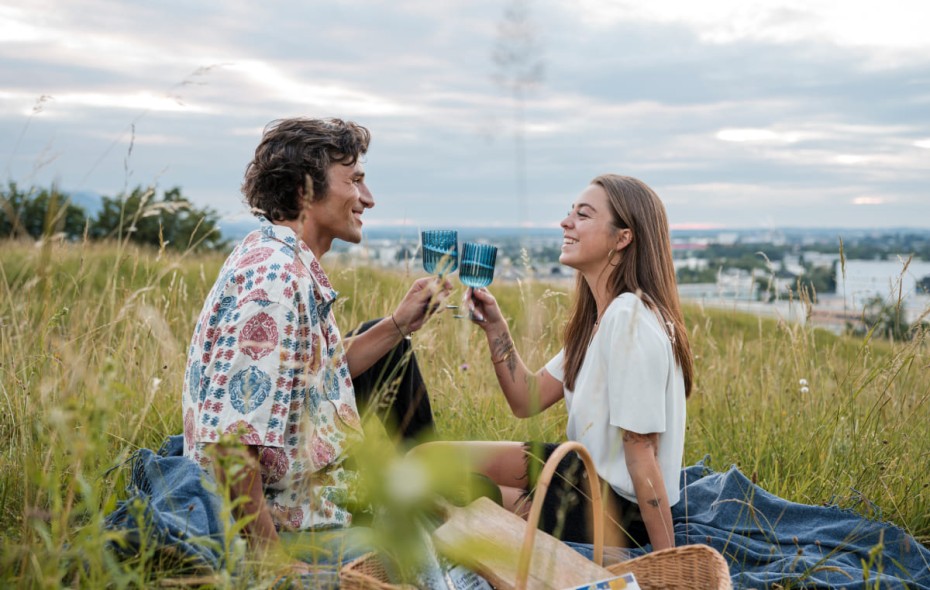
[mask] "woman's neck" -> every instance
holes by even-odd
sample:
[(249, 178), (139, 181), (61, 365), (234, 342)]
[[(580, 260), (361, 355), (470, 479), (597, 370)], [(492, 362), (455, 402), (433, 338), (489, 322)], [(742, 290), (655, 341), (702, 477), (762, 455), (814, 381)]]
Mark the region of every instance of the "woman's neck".
[(608, 288), (609, 273), (605, 272), (600, 272), (596, 277), (592, 277), (585, 275), (585, 279), (595, 301), (597, 312), (595, 324), (599, 323), (600, 319), (614, 298)]

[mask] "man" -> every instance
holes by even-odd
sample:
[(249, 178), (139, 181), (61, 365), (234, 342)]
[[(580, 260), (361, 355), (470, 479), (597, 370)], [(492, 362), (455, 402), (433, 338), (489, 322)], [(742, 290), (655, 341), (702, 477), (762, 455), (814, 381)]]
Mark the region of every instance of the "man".
[[(415, 281), (394, 312), (345, 342), (336, 325), (331, 306), (337, 296), (319, 262), (336, 238), (357, 244), (362, 238), (362, 215), (376, 203), (365, 182), (362, 159), (371, 138), (366, 128), (342, 120), (289, 119), (274, 122), (266, 129), (246, 172), (243, 192), (252, 210), (261, 216), (261, 228), (248, 235), (228, 257), (204, 305), (189, 350), (183, 397), (185, 454), (216, 473), (218, 481), (227, 483), (239, 517), (250, 517), (244, 531), (254, 549), (278, 550), (279, 530), (302, 531), (348, 527), (353, 520), (348, 508), (355, 473), (345, 465), (347, 447), (362, 434), (353, 381), (420, 328), (450, 292), (452, 284), (425, 278)], [(421, 414), (417, 428), (432, 425), (427, 399), (410, 400), (407, 415)], [(229, 460), (234, 451), (219, 442), (224, 435), (246, 445), (244, 466)], [(417, 395), (425, 393), (421, 385), (412, 387)]]

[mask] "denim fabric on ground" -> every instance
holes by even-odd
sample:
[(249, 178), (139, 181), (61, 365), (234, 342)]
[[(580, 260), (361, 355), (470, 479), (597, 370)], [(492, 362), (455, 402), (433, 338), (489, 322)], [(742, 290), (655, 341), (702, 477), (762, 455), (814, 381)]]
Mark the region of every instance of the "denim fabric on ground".
[[(232, 524), (231, 519), (224, 520), (222, 516), (222, 501), (212, 487), (212, 479), (192, 460), (182, 455), (183, 436), (177, 435), (167, 439), (157, 454), (145, 448), (137, 451), (128, 462), (131, 469), (130, 481), (127, 487), (128, 499), (118, 503), (117, 508), (106, 518), (107, 528), (125, 532), (124, 542), (111, 546), (117, 554), (126, 557), (136, 554), (143, 546), (157, 549), (161, 554), (171, 555), (173, 564), (194, 570), (218, 570), (225, 567), (227, 557), (232, 570), (245, 557), (245, 540), (237, 536), (230, 551), (224, 550), (222, 541), (227, 527)], [(293, 549), (295, 557), (319, 566), (319, 572), (301, 577), (300, 584), (309, 588), (338, 588), (338, 567), (369, 551), (366, 529), (358, 527), (321, 532), (281, 533), (285, 548)]]
[[(856, 513), (833, 506), (813, 506), (790, 502), (774, 495), (755, 485), (734, 466), (724, 473), (716, 473), (706, 467), (706, 459), (681, 472), (682, 499), (672, 510), (677, 545), (701, 543), (712, 546), (726, 558), (735, 588), (771, 588), (787, 586), (809, 588), (845, 588), (852, 590), (880, 587), (930, 590), (930, 551), (897, 526), (865, 518)], [(572, 545), (589, 559), (593, 553), (590, 545)], [(643, 554), (643, 550), (632, 550), (632, 557)]]
[[(119, 502), (116, 509), (105, 518), (108, 529), (125, 531), (124, 544), (114, 544), (113, 549), (120, 555), (127, 556), (135, 554), (142, 546), (158, 548), (163, 555), (173, 555), (178, 565), (195, 569), (221, 569), (228, 552), (223, 547), (224, 530), (232, 523), (224, 521), (221, 515), (221, 501), (216, 493), (207, 489), (213, 482), (196, 463), (182, 455), (183, 436), (168, 437), (157, 454), (148, 449), (140, 449), (128, 461), (131, 471), (127, 500)], [(239, 542), (228, 557), (241, 557), (243, 546)]]

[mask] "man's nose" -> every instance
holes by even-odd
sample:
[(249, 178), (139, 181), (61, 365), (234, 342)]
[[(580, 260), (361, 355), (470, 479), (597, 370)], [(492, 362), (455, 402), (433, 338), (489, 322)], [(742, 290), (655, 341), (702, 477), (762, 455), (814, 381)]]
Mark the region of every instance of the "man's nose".
[(373, 208), (375, 205), (375, 201), (373, 196), (367, 186), (363, 186), (361, 193), (361, 201), (364, 207), (369, 208)]

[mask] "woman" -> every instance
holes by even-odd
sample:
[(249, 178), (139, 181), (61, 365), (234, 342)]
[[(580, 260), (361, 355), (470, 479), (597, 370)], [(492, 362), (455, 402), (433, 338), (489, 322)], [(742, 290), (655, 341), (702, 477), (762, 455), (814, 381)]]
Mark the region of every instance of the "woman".
[[(640, 180), (615, 174), (596, 177), (577, 199), (561, 225), (563, 233), (560, 262), (578, 271), (573, 307), (564, 335), (564, 348), (543, 368), (533, 374), (520, 358), (495, 298), (484, 288), (470, 293), (475, 321), (486, 334), (497, 378), (515, 416), (530, 417), (564, 399), (568, 410), (567, 438), (583, 443), (591, 453), (599, 476), (608, 485), (607, 541), (613, 546), (652, 545), (655, 550), (675, 546), (670, 509), (679, 499), (679, 472), (682, 460), (685, 424), (685, 401), (692, 383), (692, 358), (678, 299), (666, 213), (658, 196)], [(535, 484), (526, 466), (532, 456), (544, 462), (556, 445), (478, 442), (449, 444), (466, 445), (472, 458), (478, 457), (479, 469), (501, 487), (504, 506), (520, 514), (528, 514), (528, 497)], [(582, 461), (570, 454), (556, 472), (571, 484), (558, 486), (559, 477), (554, 478), (542, 510), (542, 528), (568, 541), (592, 542), (588, 526), (590, 510), (585, 499)]]

